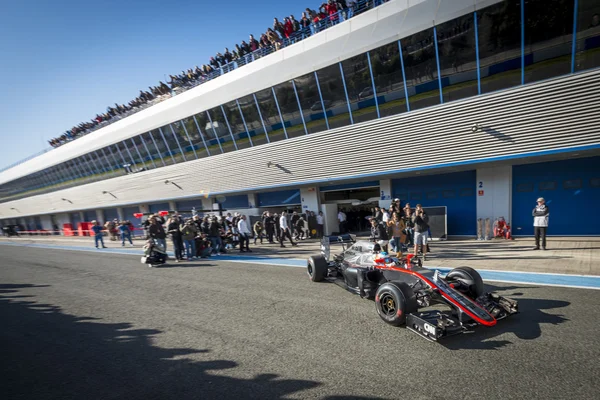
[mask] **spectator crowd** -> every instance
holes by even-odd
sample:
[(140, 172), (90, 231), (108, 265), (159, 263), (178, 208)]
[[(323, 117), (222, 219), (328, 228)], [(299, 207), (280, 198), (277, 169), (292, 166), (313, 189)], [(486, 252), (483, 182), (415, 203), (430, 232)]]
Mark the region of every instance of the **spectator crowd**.
[(206, 64), (185, 70), (176, 75), (169, 75), (170, 80), (166, 83), (162, 82), (146, 91), (141, 90), (138, 96), (127, 104), (117, 104), (107, 107), (106, 112), (98, 114), (90, 121), (81, 123), (66, 131), (61, 135), (48, 141), (51, 146), (55, 148), (109, 124), (214, 78), (280, 49), (303, 39), (362, 12), (386, 2), (389, 0), (329, 0), (320, 5), (317, 10), (306, 8), (298, 20), (292, 14), (281, 19), (275, 18), (272, 26), (259, 36), (249, 35), (248, 41), (244, 40), (234, 46), (231, 51), (227, 48), (210, 58)]

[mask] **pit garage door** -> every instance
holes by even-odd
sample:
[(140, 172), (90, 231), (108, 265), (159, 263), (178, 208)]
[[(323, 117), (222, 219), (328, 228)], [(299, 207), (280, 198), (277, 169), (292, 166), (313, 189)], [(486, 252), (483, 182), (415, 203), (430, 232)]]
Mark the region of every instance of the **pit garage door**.
[(425, 207), (447, 206), (447, 225), (448, 235), (463, 236), (475, 236), (477, 231), (476, 220), (476, 198), (475, 194), (476, 178), (476, 171), (469, 171), (446, 174), (423, 176), (392, 180), (392, 188), (393, 198), (400, 198), (402, 206), (408, 201), (414, 209), (417, 203)]
[(513, 231), (514, 235), (533, 235), (533, 223), (532, 212), (538, 197), (544, 197), (550, 209), (548, 235), (563, 235), (567, 236), (588, 235), (600, 235), (600, 214), (597, 209), (600, 202), (600, 157), (592, 157), (568, 160), (513, 166), (512, 209)]

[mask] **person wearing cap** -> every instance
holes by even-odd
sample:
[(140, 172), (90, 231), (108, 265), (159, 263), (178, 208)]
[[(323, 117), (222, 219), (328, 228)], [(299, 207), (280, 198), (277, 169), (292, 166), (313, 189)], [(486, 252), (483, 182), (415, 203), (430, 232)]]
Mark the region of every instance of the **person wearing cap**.
[(532, 215), (534, 219), (534, 224), (535, 246), (534, 250), (540, 250), (540, 238), (543, 250), (546, 250), (546, 234), (548, 226), (549, 214), (549, 208), (545, 203), (545, 199), (541, 197), (537, 199), (537, 203), (536, 207), (532, 210)]
[(408, 246), (414, 246), (414, 224), (412, 220), (412, 212), (410, 204), (407, 202), (403, 209), (403, 214), (402, 219), (404, 220), (405, 224), (406, 239), (405, 242)]

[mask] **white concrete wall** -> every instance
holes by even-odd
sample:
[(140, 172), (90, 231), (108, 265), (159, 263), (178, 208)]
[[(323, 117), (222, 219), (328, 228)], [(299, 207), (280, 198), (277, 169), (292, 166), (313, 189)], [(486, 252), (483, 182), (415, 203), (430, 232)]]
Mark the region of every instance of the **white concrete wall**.
[(510, 224), (511, 220), (512, 167), (513, 166), (502, 166), (491, 168), (481, 168), (476, 170), (477, 178), (476, 188), (477, 198), (477, 218), (489, 218), (493, 221), (497, 218), (503, 216)]
[(390, 179), (386, 179), (384, 180), (380, 180), (380, 192), (379, 207), (389, 208), (391, 204), (392, 198), (392, 188), (391, 181)]
[(320, 210), (320, 202), (319, 187), (308, 187), (306, 188), (301, 188), (300, 191), (302, 210), (303, 213), (308, 211), (312, 211), (316, 213)]

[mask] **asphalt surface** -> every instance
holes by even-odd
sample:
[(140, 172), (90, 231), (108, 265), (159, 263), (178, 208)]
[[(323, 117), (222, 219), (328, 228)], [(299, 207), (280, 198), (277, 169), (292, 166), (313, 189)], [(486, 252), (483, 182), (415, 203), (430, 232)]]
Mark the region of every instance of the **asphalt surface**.
[(520, 301), (521, 313), (495, 326), (433, 344), (404, 329), (388, 326), (378, 318), (373, 303), (353, 295), (330, 283), (311, 283), (302, 268), (224, 262), (213, 259), (149, 269), (134, 256), (2, 246), (0, 250), (0, 392), (4, 399), (304, 399), (404, 398), (419, 399), (526, 399), (595, 399), (600, 391), (600, 347), (596, 336), (600, 312), (600, 291), (592, 290), (500, 284), (489, 287)]

